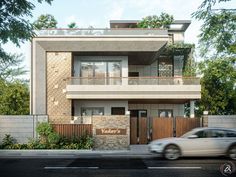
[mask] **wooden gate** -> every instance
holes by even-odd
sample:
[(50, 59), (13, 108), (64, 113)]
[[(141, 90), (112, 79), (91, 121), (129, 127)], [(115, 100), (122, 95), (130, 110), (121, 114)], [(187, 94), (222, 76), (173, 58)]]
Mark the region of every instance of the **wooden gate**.
[(130, 144), (147, 144), (147, 118), (143, 118), (131, 117), (130, 120)]
[(153, 118), (152, 131), (152, 140), (164, 138), (168, 137), (172, 137), (173, 135), (173, 118)]
[(193, 128), (200, 127), (200, 119), (198, 118), (189, 118), (177, 117), (176, 120), (176, 129), (175, 127), (176, 131), (176, 137), (180, 137), (181, 136), (187, 132), (193, 129)]
[(130, 120), (130, 144), (137, 144), (138, 143), (137, 138), (137, 117), (131, 117)]
[(153, 118), (152, 129), (152, 140), (164, 138), (169, 137), (178, 137), (191, 130), (194, 128), (199, 127), (201, 126), (199, 118), (191, 118), (177, 117), (175, 118)]

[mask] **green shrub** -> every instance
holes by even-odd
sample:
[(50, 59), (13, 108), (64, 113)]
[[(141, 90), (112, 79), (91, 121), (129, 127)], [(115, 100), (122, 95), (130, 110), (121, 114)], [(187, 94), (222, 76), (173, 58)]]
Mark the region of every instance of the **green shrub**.
[(9, 149), (27, 149), (28, 147), (28, 145), (26, 144), (17, 144), (19, 143), (11, 145)]
[(36, 129), (37, 133), (41, 136), (45, 136), (46, 137), (51, 133), (53, 132), (53, 128), (52, 127), (49, 123), (45, 122), (40, 123), (38, 124)]
[(51, 144), (58, 144), (60, 140), (60, 138), (59, 134), (58, 134), (54, 132), (53, 132), (49, 134), (48, 137), (48, 143)]
[(84, 149), (91, 149), (93, 146), (93, 138), (90, 136), (86, 134), (84, 135), (82, 135), (79, 139), (79, 144), (81, 144), (81, 147), (79, 148)]
[(43, 123), (39, 123), (37, 126), (36, 130), (40, 137), (41, 144), (48, 144), (48, 136), (53, 133), (53, 129), (51, 125), (52, 124), (50, 124), (47, 122), (41, 122)]
[(3, 149), (10, 149), (12, 145), (15, 145), (13, 144), (17, 143), (16, 139), (14, 138), (9, 134), (5, 134), (5, 136), (2, 141), (2, 145), (1, 145)]
[(63, 149), (79, 149), (79, 144), (77, 143), (69, 143), (71, 144), (67, 144), (63, 146)]
[(40, 144), (40, 140), (39, 139), (35, 139), (31, 138), (33, 139), (29, 139), (29, 141), (27, 145), (27, 149), (39, 149)]
[(48, 144), (50, 149), (56, 149), (60, 147), (60, 143), (59, 145), (60, 139), (60, 135), (54, 132), (53, 132), (49, 134), (48, 137)]

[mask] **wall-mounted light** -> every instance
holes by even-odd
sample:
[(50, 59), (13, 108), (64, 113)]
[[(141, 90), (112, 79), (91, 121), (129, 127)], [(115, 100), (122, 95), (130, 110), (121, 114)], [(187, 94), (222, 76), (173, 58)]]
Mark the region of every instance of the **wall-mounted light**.
[(66, 93), (68, 91), (66, 89), (62, 89), (62, 93)]
[(130, 115), (130, 111), (126, 111), (126, 115)]

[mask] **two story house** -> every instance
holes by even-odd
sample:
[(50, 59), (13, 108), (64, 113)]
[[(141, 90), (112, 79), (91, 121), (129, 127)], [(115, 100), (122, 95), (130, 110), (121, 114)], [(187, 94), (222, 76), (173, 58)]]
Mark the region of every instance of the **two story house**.
[[(103, 117), (107, 116), (114, 117), (121, 116), (141, 118), (146, 118), (147, 131), (151, 130), (153, 117), (176, 117), (185, 115), (184, 108), (184, 103), (190, 103), (190, 117), (194, 117), (194, 101), (200, 99), (200, 85), (199, 78), (191, 77), (183, 77), (183, 72), (187, 62), (191, 53), (191, 49), (185, 49), (184, 52), (172, 51), (167, 50), (169, 45), (184, 41), (184, 33), (190, 24), (190, 21), (184, 20), (175, 20), (169, 29), (145, 29), (135, 28), (138, 22), (135, 20), (112, 20), (110, 23), (110, 28), (100, 29), (93, 28), (87, 29), (50, 29), (37, 31), (37, 36), (32, 39), (31, 84), (31, 114), (39, 114), (48, 115), (49, 122), (65, 124), (76, 123), (76, 120), (85, 117), (89, 117), (92, 119), (97, 116)], [(131, 132), (128, 132), (128, 139)]]

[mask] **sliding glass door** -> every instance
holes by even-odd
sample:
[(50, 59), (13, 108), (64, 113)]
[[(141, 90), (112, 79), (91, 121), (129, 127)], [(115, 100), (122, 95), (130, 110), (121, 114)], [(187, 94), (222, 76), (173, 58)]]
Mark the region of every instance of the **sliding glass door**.
[(81, 85), (92, 85), (93, 83), (93, 78), (92, 80), (93, 74), (93, 62), (81, 62)]
[(106, 63), (104, 62), (94, 62), (94, 79), (95, 85), (105, 85), (106, 75)]
[(120, 62), (108, 62), (108, 73), (109, 81), (109, 85), (120, 85), (121, 83), (121, 67)]
[(87, 62), (82, 61), (80, 71), (81, 69), (81, 84), (84, 85), (108, 85), (120, 85), (121, 83), (121, 62), (119, 61), (106, 61), (108, 62), (102, 61), (95, 61)]

